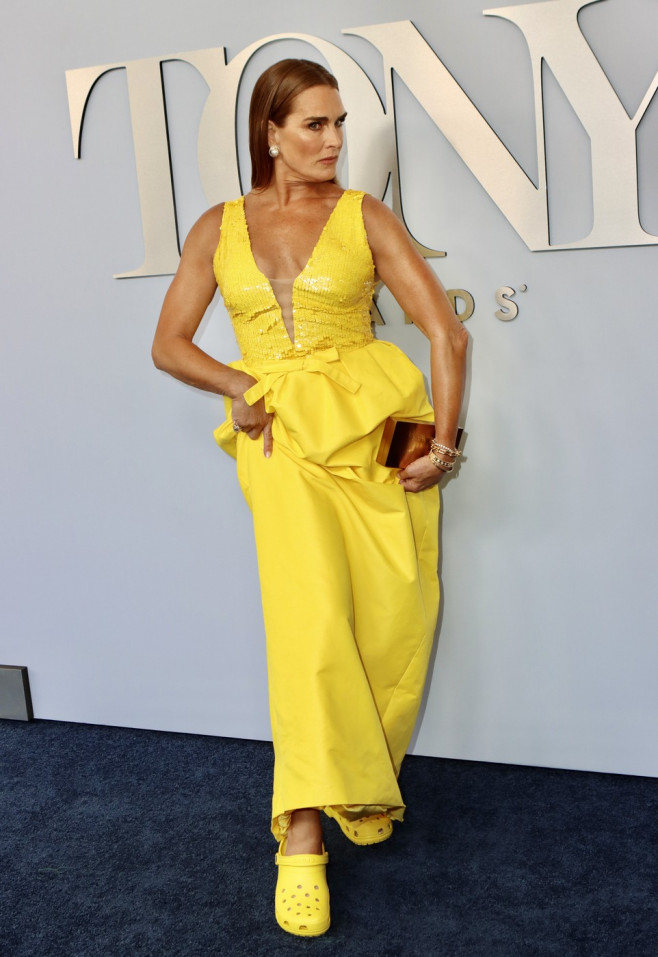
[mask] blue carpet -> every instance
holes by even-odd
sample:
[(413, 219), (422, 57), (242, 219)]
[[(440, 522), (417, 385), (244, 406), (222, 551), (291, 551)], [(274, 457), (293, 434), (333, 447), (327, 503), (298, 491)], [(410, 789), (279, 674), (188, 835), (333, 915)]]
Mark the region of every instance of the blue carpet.
[(390, 957), (655, 957), (658, 952), (657, 861), (658, 783), (652, 779), (412, 757), (405, 762), (400, 782), (409, 807), (406, 821), (386, 844), (364, 849), (349, 844), (331, 820), (325, 826), (332, 900), (332, 928), (325, 937), (309, 940), (289, 937), (273, 922), (274, 844), (268, 832), (272, 755), (267, 743), (42, 721), (27, 723), (0, 721), (0, 954), (4, 957), (269, 957), (288, 955)]

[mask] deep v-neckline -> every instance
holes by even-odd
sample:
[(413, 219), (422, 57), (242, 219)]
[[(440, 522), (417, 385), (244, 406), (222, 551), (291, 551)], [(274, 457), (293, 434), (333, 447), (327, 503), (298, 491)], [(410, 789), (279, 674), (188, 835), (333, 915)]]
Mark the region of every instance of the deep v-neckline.
[[(327, 217), (310, 254), (304, 266), (292, 281), (293, 285), (301, 278), (309, 267), (318, 247), (322, 241), (329, 225), (343, 197), (348, 192), (345, 188), (336, 201), (331, 211)], [(254, 265), (263, 278), (270, 281), (258, 264), (254, 255), (254, 248), (251, 243), (251, 236), (249, 232), (249, 226), (244, 206), (245, 197), (243, 195), (241, 204), (242, 210), (242, 218), (247, 236), (247, 243)]]
[[(319, 246), (341, 201), (348, 191), (344, 190), (338, 198), (323, 226), (308, 258), (303, 268), (292, 281), (293, 288), (296, 283), (306, 271), (314, 257)], [(247, 242), (252, 260), (255, 267), (259, 274), (266, 279), (271, 288), (270, 278), (263, 272), (256, 261), (251, 240), (249, 227), (246, 216), (245, 205), (245, 196), (241, 197), (241, 206), (243, 222), (247, 238)]]
[(257, 272), (267, 284), (270, 295), (279, 312), (280, 319), (290, 341), (294, 344), (296, 339), (295, 326), (295, 286), (309, 268), (322, 242), (336, 211), (347, 191), (345, 189), (338, 198), (323, 226), (308, 258), (303, 268), (291, 282), (291, 314), (290, 318), (292, 334), (286, 322), (281, 305), (275, 293), (270, 277), (266, 276), (259, 266), (255, 258), (245, 211), (245, 196), (241, 197), (241, 208), (243, 224), (247, 240), (247, 244), (253, 265)]

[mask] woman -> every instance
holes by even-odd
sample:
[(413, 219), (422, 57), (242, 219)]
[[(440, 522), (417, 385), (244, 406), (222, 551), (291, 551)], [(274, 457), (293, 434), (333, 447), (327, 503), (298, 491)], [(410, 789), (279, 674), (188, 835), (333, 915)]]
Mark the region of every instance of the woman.
[[(346, 115), (335, 78), (320, 65), (303, 60), (284, 60), (268, 69), (255, 85), (250, 108), (251, 193), (211, 209), (193, 226), (183, 249), (180, 266), (164, 301), (152, 351), (155, 365), (189, 384), (224, 396), (228, 419), (215, 433), (219, 445), (236, 457), (239, 481), (253, 514), (266, 630), (270, 705), (275, 756), (272, 832), (280, 842), (275, 912), (278, 923), (289, 933), (312, 937), (326, 931), (330, 923), (320, 811), (335, 819), (348, 839), (363, 845), (386, 840), (405, 809), (396, 781), (419, 707), (437, 615), (438, 482), (456, 461), (455, 436), (461, 400), (467, 337), (441, 286), (394, 215), (374, 197), (339, 187), (335, 177)], [(376, 280), (381, 278), (430, 342), (433, 413), (419, 372), (394, 344), (373, 340), (369, 309)], [(386, 418), (435, 421), (436, 441), (431, 453), (398, 472), (374, 461)], [(203, 353), (193, 342), (194, 334), (219, 284), (243, 356), (228, 366)]]

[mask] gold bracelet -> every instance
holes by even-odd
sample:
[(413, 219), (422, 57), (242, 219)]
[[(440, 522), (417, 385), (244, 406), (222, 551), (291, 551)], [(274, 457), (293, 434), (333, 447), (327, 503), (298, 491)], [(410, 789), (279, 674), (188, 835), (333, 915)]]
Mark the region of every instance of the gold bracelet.
[(445, 472), (451, 472), (454, 467), (454, 462), (448, 462), (442, 459), (432, 450), (429, 451), (428, 456), (432, 464), (439, 470)]
[(431, 443), (431, 447), (435, 452), (446, 455), (453, 456), (456, 458), (462, 455), (460, 450), (456, 448), (452, 449), (440, 443), (436, 439), (432, 439)]

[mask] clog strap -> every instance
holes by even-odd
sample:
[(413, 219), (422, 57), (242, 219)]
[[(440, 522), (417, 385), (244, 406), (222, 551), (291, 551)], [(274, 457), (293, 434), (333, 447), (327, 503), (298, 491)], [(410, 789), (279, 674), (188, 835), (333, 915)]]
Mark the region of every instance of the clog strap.
[(279, 853), (275, 854), (275, 862), (278, 866), (295, 867), (303, 867), (325, 865), (328, 863), (329, 857), (327, 852), (323, 850), (323, 853), (319, 855), (308, 854), (286, 855)]

